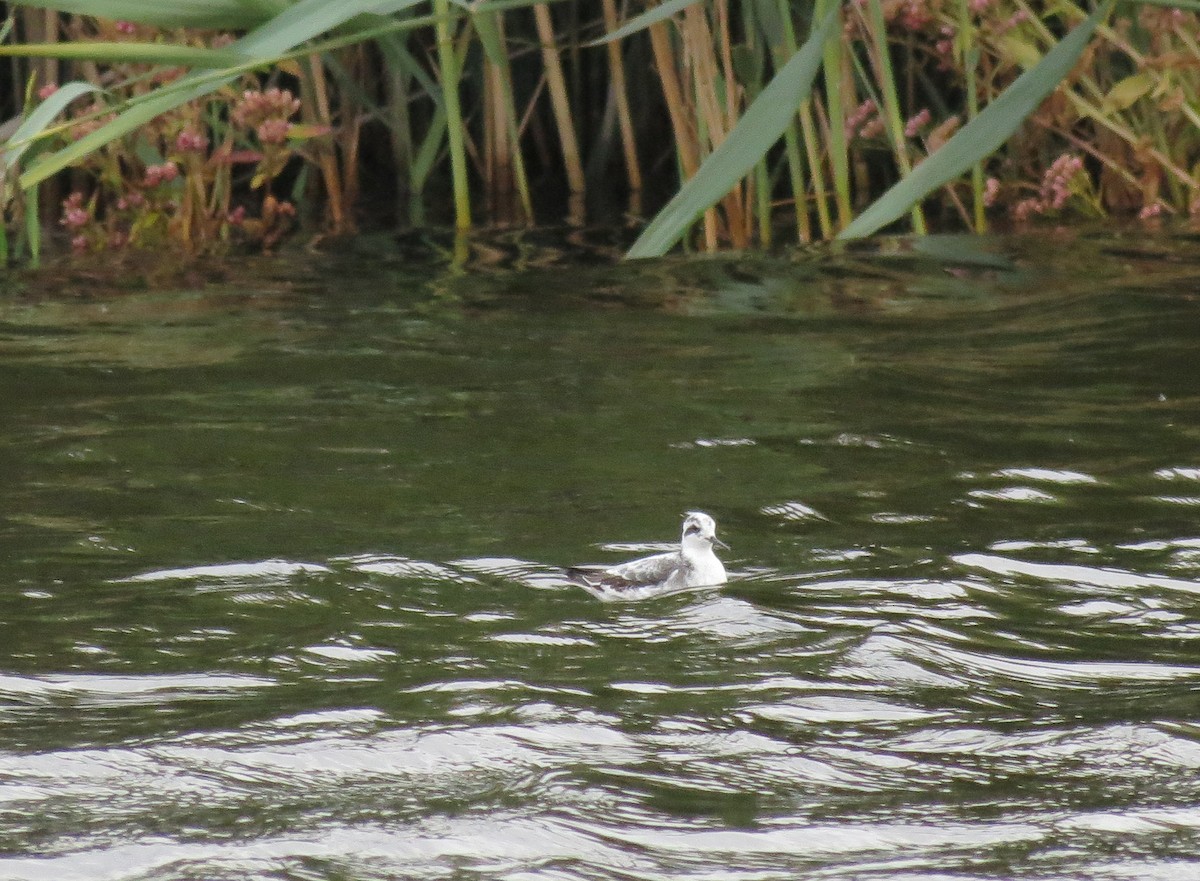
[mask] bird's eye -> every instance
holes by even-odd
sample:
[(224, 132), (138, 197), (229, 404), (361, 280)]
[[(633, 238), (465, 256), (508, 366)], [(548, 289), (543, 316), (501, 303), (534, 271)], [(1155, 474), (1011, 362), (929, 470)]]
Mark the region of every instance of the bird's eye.
[(696, 534), (700, 532), (700, 527), (694, 524), (689, 524), (685, 529), (685, 535), (689, 535)]

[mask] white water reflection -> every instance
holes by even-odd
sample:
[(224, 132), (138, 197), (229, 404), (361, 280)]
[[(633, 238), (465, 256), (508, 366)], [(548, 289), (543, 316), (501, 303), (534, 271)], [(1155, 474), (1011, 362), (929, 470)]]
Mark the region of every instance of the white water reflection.
[(274, 559), (260, 561), (214, 564), (152, 571), (131, 576), (119, 581), (132, 583), (180, 580), (208, 580), (224, 582), (255, 581), (269, 583), (283, 583), (298, 575), (326, 573), (331, 572), (328, 567), (320, 564)]
[(985, 554), (960, 554), (952, 559), (962, 566), (982, 569), (1002, 576), (1020, 576), (1052, 582), (1056, 584), (1075, 585), (1081, 584), (1107, 588), (1132, 590), (1148, 588), (1156, 588), (1189, 593), (1200, 593), (1200, 582), (1190, 581), (1155, 575), (1148, 575), (1106, 567), (1092, 567), (1067, 564), (1039, 563)]

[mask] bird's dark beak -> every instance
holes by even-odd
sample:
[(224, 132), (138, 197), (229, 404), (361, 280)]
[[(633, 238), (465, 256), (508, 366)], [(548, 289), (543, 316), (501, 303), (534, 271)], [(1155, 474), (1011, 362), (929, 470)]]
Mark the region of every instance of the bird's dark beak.
[(712, 540), (713, 544), (723, 549), (727, 550), (731, 550), (729, 546), (724, 542), (718, 538), (714, 536)]

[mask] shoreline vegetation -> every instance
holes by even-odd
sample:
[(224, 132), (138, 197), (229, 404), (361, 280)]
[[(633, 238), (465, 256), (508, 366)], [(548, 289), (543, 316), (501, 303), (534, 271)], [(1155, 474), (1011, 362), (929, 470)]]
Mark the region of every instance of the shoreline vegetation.
[(9, 56), (2, 150), (4, 211), (0, 257), (36, 266), (51, 233), (79, 255), (153, 249), (197, 256), (273, 247), (299, 232), (309, 239), (353, 235), (367, 216), (399, 229), (451, 224), (460, 232), (612, 217), (642, 229), (626, 256), (658, 256), (679, 245), (708, 252), (861, 237), (882, 230), (917, 232), (1031, 225), (1046, 219), (1200, 219), (1200, 3), (1190, 0), (1036, 4), (1020, 0), (668, 0), (662, 4), (526, 0), (198, 0), (177, 6), (126, 0), (56, 0), (50, 3), (12, 3), (0, 34), (0, 54)]

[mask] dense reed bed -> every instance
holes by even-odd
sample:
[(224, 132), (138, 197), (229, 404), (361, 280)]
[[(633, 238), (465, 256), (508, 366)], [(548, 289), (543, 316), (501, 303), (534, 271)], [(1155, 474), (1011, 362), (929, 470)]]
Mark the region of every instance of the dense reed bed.
[(38, 255), (44, 226), (54, 225), (78, 252), (169, 244), (202, 253), (240, 242), (269, 248), (299, 225), (328, 236), (352, 233), (365, 216), (402, 224), (513, 225), (618, 217), (646, 225), (630, 255), (660, 254), (681, 242), (707, 250), (771, 245), (782, 233), (799, 241), (866, 235), (884, 227), (985, 229), (989, 222), (1024, 223), (1069, 215), (1193, 216), (1200, 209), (1200, 4), (1033, 4), (1024, 0), (691, 0), (643, 3), (509, 0), (194, 0), (185, 4), (148, 4), (135, 0), (58, 0), (11, 4), (0, 50), (11, 57), (4, 156), (5, 253)]

